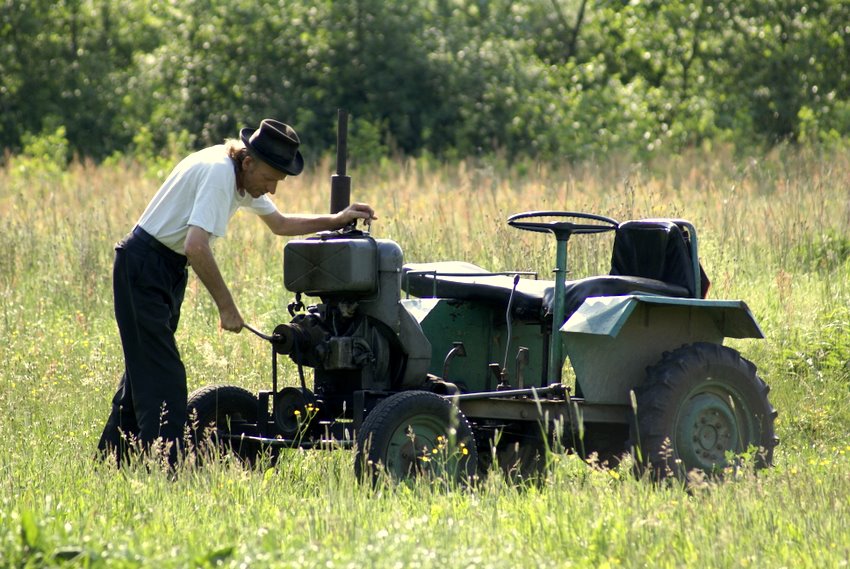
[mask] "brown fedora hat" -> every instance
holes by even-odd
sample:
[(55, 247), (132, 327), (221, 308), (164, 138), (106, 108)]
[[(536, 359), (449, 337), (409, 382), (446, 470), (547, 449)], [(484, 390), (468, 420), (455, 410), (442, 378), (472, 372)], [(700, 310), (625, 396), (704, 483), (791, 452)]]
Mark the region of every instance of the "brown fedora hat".
[(289, 175), (296, 176), (303, 170), (304, 162), (303, 157), (298, 150), (300, 141), (295, 130), (290, 126), (274, 119), (264, 119), (256, 130), (249, 128), (241, 129), (240, 134), (242, 142), (262, 160), (272, 167)]

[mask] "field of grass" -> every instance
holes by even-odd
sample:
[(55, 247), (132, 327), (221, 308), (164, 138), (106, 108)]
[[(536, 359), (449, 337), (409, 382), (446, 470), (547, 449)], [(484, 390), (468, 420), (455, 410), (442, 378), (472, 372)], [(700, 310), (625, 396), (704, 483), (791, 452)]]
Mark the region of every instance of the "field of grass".
[[(494, 475), (466, 491), (425, 483), (369, 488), (354, 481), (352, 451), (288, 452), (277, 465), (247, 469), (232, 461), (181, 470), (175, 480), (151, 462), (117, 472), (92, 459), (123, 363), (112, 313), (111, 280), (112, 247), (132, 226), (158, 185), (158, 178), (137, 165), (50, 167), (22, 159), (8, 161), (0, 176), (0, 567), (556, 567), (841, 567), (850, 563), (850, 162), (850, 152), (802, 153), (782, 149), (758, 158), (738, 159), (722, 150), (666, 159), (653, 164), (604, 163), (558, 168), (521, 164), (510, 169), (485, 161), (446, 166), (426, 161), (392, 162), (353, 172), (353, 199), (374, 204), (381, 219), (372, 226), (374, 235), (399, 241), (408, 261), (464, 259), (491, 269), (551, 270), (554, 248), (547, 238), (510, 229), (503, 221), (511, 213), (535, 209), (565, 209), (594, 212), (620, 219), (667, 216), (686, 217), (698, 227), (704, 265), (713, 282), (709, 298), (745, 298), (767, 339), (732, 342), (769, 382), (781, 440), (772, 469), (754, 472), (747, 467), (720, 483), (705, 481), (690, 488), (654, 485), (631, 475), (627, 464), (615, 470), (596, 469), (572, 455), (556, 455), (544, 484), (519, 488)], [(235, 383), (253, 390), (269, 387), (268, 347), (252, 335), (221, 333), (215, 306), (195, 276), (191, 276), (178, 337), (192, 389), (214, 383)], [(265, 331), (288, 319), (281, 271), (283, 242), (249, 214), (238, 214), (215, 252), (245, 319)], [(328, 203), (328, 162), (280, 186), (275, 200), (283, 211), (325, 211)], [(570, 242), (575, 278), (608, 270), (610, 241), (586, 235)]]

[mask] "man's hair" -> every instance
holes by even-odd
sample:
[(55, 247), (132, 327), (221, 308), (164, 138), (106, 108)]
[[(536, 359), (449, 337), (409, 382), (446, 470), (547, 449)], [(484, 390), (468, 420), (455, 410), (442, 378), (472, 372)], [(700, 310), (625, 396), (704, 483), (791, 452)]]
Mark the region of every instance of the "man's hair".
[(247, 147), (241, 140), (231, 138), (226, 140), (224, 142), (228, 156), (235, 162), (237, 168), (237, 172), (241, 171), (242, 167), (242, 163), (245, 157), (249, 156), (258, 161), (262, 161), (262, 159), (251, 149)]
[(232, 138), (224, 140), (228, 156), (232, 159), (241, 167), (241, 164), (245, 157), (250, 154), (249, 150), (241, 140)]

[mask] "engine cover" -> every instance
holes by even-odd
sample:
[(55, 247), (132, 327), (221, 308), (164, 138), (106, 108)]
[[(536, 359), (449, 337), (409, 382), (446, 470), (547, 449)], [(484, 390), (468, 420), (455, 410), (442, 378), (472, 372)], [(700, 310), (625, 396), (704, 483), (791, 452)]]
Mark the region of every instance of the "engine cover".
[(324, 297), (344, 294), (350, 297), (363, 297), (375, 294), (378, 287), (378, 265), (377, 245), (375, 240), (367, 237), (335, 238), (319, 238), (291, 240), (284, 246), (284, 285), (289, 291)]

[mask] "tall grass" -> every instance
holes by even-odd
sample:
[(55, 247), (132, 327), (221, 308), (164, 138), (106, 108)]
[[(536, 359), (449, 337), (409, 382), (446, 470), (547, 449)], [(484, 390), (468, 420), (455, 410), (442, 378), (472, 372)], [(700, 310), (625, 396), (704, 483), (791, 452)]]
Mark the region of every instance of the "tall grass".
[[(568, 455), (554, 455), (552, 471), (541, 486), (517, 487), (494, 475), (472, 490), (449, 490), (425, 483), (369, 488), (355, 483), (350, 451), (290, 452), (275, 466), (247, 469), (228, 460), (168, 476), (151, 463), (116, 472), (91, 459), (122, 364), (111, 299), (112, 244), (130, 230), (159, 183), (136, 163), (100, 167), (80, 162), (58, 172), (11, 159), (0, 176), (0, 567), (59, 565), (86, 567), (315, 567), (512, 567), (520, 564), (549, 567), (838, 567), (850, 560), (850, 363), (850, 154), (802, 152), (783, 147), (759, 158), (737, 159), (722, 149), (669, 158), (652, 164), (604, 163), (557, 167), (483, 160), (447, 165), (424, 160), (392, 161), (354, 171), (353, 198), (375, 204), (379, 215), (372, 234), (399, 241), (409, 262), (459, 258), (493, 269), (552, 270), (554, 247), (547, 238), (507, 228), (508, 214), (530, 210), (562, 209), (595, 212), (619, 219), (671, 216), (687, 218), (698, 227), (703, 263), (712, 280), (711, 298), (745, 298), (765, 332), (766, 340), (734, 342), (772, 387), (771, 400), (780, 412), (775, 468), (756, 474), (746, 467), (724, 483), (697, 481), (688, 493), (677, 487), (659, 487), (628, 475), (628, 465), (609, 472)], [(251, 336), (220, 333), (216, 310), (204, 288), (191, 278), (178, 337), (192, 389), (213, 383), (237, 383), (255, 391), (270, 383), (268, 347)], [(215, 252), (245, 319), (264, 330), (287, 320), (286, 305), (292, 297), (282, 286), (282, 244), (252, 216), (239, 214)], [(281, 185), (275, 200), (283, 211), (325, 211), (328, 205), (329, 160)], [(610, 242), (601, 236), (579, 236), (569, 243), (574, 278), (608, 270)], [(295, 382), (293, 370), (287, 367), (284, 380)]]

